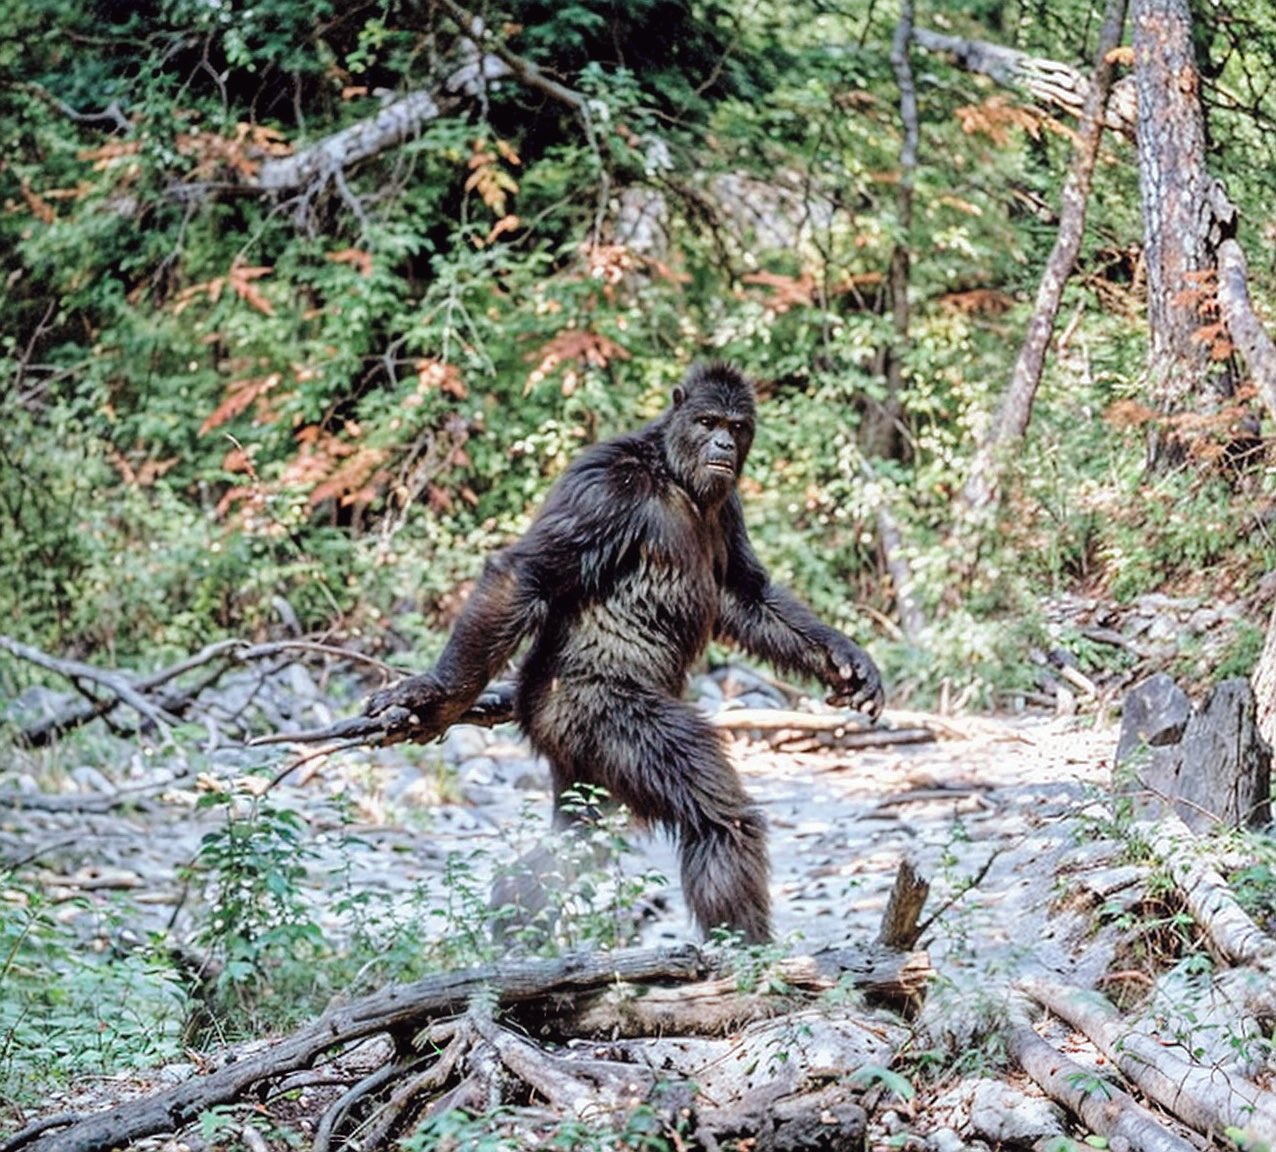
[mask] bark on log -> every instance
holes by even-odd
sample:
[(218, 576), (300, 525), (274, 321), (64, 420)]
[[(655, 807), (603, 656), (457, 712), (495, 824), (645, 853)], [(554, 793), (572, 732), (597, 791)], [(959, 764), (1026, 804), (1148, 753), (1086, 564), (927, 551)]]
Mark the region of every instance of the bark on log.
[(1128, 1080), (1190, 1127), (1207, 1134), (1219, 1134), (1230, 1127), (1246, 1134), (1246, 1138), (1276, 1147), (1276, 1096), (1238, 1075), (1220, 1076), (1215, 1070), (1178, 1057), (1171, 1048), (1133, 1029), (1110, 1003), (1098, 993), (1043, 977), (1020, 980), (1019, 987), (1032, 999), (1088, 1036)]
[(934, 972), (925, 951), (900, 951), (876, 946), (865, 949), (831, 949), (808, 956), (787, 958), (776, 965), (769, 981), (792, 990), (790, 1000), (761, 988), (754, 992), (742, 991), (737, 975), (726, 975), (670, 987), (648, 986), (619, 982), (578, 997), (571, 1004), (540, 1003), (524, 1015), (525, 1023), (540, 1034), (580, 1036), (589, 1035), (631, 1038), (646, 1036), (711, 1036), (781, 1014), (798, 1001), (829, 991), (847, 979), (872, 1003), (880, 1003), (908, 1015), (920, 1005)]
[[(1020, 89), (1039, 100), (1075, 115), (1081, 114), (1089, 94), (1090, 83), (1081, 71), (1061, 62), (1033, 56), (1010, 48), (984, 41), (964, 39), (923, 28), (914, 28), (913, 41), (926, 50), (947, 55), (962, 69), (987, 76), (999, 84)], [(1115, 85), (1104, 112), (1104, 125), (1133, 141), (1135, 135), (1136, 103), (1132, 80), (1126, 79)]]
[(1055, 1050), (1026, 1025), (1011, 1027), (1006, 1036), (1009, 1054), (1032, 1079), (1052, 1098), (1080, 1118), (1093, 1133), (1108, 1140), (1113, 1148), (1118, 1140), (1124, 1141), (1133, 1152), (1196, 1152), (1196, 1146), (1170, 1131), (1129, 1095), (1105, 1081), (1101, 1087), (1095, 1083), (1094, 1074)]
[(152, 1135), (178, 1131), (208, 1108), (237, 1100), (258, 1082), (310, 1066), (322, 1052), (377, 1033), (411, 1031), (433, 1016), (459, 1013), (478, 992), (492, 993), (499, 1005), (510, 1005), (546, 996), (572, 996), (615, 980), (690, 980), (704, 975), (711, 966), (698, 948), (687, 946), (674, 949), (643, 950), (491, 965), (431, 976), (407, 985), (394, 985), (327, 1011), (318, 1020), (265, 1050), (167, 1090), (79, 1119), (61, 1131), (48, 1133), (25, 1145), (34, 1152), (103, 1152)]
[(1259, 927), (1240, 905), (1226, 882), (1213, 866), (1200, 855), (1198, 839), (1178, 817), (1168, 815), (1144, 826), (1148, 842), (1169, 873), (1196, 923), (1205, 931), (1218, 954), (1232, 964), (1276, 966), (1276, 941)]
[(900, 862), (883, 918), (877, 942), (883, 947), (902, 950), (912, 948), (920, 936), (919, 919), (930, 890), (930, 883), (917, 872), (912, 860), (904, 859)]
[[(714, 1026), (791, 1007), (785, 1000), (772, 998), (769, 1012), (762, 996), (741, 995), (738, 976), (726, 976), (731, 957), (715, 958), (690, 945), (672, 949), (649, 949), (502, 963), (428, 977), (410, 984), (395, 985), (328, 1010), (318, 1020), (272, 1046), (169, 1089), (96, 1114), (63, 1117), (61, 1130), (20, 1133), (9, 1146), (39, 1152), (103, 1152), (149, 1136), (179, 1131), (207, 1109), (243, 1099), (255, 1086), (310, 1066), (321, 1055), (376, 1034), (412, 1035), (433, 1018), (463, 1013), (475, 997), (508, 1011), (522, 1026), (547, 1032), (555, 1027), (573, 1037), (600, 1032), (614, 1039), (614, 1022), (624, 1014), (599, 1010), (605, 998), (683, 1004), (682, 1014), (635, 1011), (627, 1019), (652, 1025), (705, 1026), (687, 1007), (717, 999), (720, 1008), (706, 1015)], [(806, 999), (836, 986), (848, 971), (857, 986), (880, 989), (889, 979), (894, 989), (918, 998), (931, 971), (924, 954), (896, 955), (888, 978), (886, 960), (878, 954), (876, 965), (859, 952), (833, 950), (780, 962), (774, 973)], [(567, 1064), (529, 1051), (526, 1044), (470, 1018), (470, 1026), (496, 1058), (536, 1084), (549, 1068), (568, 1072)], [(572, 1063), (569, 1071), (581, 1081), (571, 1098), (616, 1103), (614, 1088), (626, 1073)], [(872, 1037), (878, 1032), (849, 1018), (827, 1026), (850, 1035)], [(792, 1030), (785, 1025), (779, 1034), (757, 1040), (764, 1047), (792, 1043)], [(673, 982), (676, 992), (657, 986)]]

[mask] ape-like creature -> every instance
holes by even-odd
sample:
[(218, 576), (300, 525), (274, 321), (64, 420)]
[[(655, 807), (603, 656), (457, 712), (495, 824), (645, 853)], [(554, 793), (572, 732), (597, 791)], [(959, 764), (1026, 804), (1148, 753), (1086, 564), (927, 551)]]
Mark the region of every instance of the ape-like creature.
[(434, 668), (373, 695), (366, 710), (372, 716), (397, 706), (410, 710), (413, 731), (441, 731), (461, 716), (527, 637), (532, 641), (518, 677), (515, 713), (532, 744), (551, 764), (557, 825), (566, 823), (560, 799), (574, 785), (599, 785), (643, 821), (661, 825), (679, 838), (683, 891), (700, 929), (735, 928), (750, 942), (767, 941), (771, 932), (765, 821), (746, 793), (725, 753), (722, 736), (682, 698), (689, 670), (713, 636), (725, 637), (786, 673), (818, 678), (831, 688), (830, 702), (860, 707), (875, 717), (884, 699), (878, 669), (862, 649), (819, 619), (787, 590), (772, 583), (748, 540), (736, 487), (756, 429), (753, 384), (728, 363), (694, 366), (673, 390), (671, 407), (644, 428), (585, 450), (558, 481), (523, 538), (490, 558)]

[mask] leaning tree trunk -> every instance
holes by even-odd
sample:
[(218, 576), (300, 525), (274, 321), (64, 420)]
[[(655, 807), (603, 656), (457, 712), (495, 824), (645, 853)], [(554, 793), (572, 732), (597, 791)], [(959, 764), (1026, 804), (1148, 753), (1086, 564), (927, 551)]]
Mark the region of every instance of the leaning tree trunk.
[(1216, 398), (1233, 390), (1224, 366), (1211, 358), (1210, 344), (1199, 337), (1213, 301), (1219, 226), (1212, 204), (1212, 184), (1205, 167), (1206, 131), (1200, 92), (1200, 77), (1194, 60), (1189, 0), (1134, 0), (1134, 61), (1138, 106), (1138, 153), (1148, 291), (1149, 395), (1161, 417), (1150, 430), (1148, 464), (1159, 471), (1183, 462), (1190, 448), (1181, 417), (1213, 407)]
[(996, 502), (1006, 458), (1026, 433), (1065, 286), (1081, 246), (1087, 206), (1105, 119), (1104, 111), (1113, 76), (1112, 54), (1120, 43), (1125, 22), (1126, 0), (1108, 0), (1072, 164), (1062, 191), (1059, 231), (1038, 288), (1035, 306), (1010, 381), (993, 422), (976, 453), (963, 492), (959, 515), (980, 513)]
[(886, 393), (880, 402), (868, 402), (859, 437), (865, 456), (899, 459), (907, 446), (902, 434), (904, 373), (904, 359), (909, 341), (911, 321), (908, 294), (910, 281), (912, 216), (918, 154), (919, 128), (916, 88), (910, 58), (914, 13), (913, 0), (901, 0), (899, 16), (889, 54), (900, 92), (899, 108), (903, 132), (898, 183), (896, 188), (897, 236), (892, 250), (888, 282), (888, 296), (892, 317), (892, 339), (880, 354)]
[[(1276, 421), (1276, 345), (1254, 309), (1248, 290), (1248, 271), (1244, 252), (1236, 240), (1227, 238), (1219, 247), (1219, 272), (1218, 295), (1219, 309), (1230, 336), (1254, 382), (1258, 393), (1267, 407), (1269, 418)], [(1269, 744), (1276, 747), (1276, 606), (1268, 622), (1264, 647), (1251, 677), (1256, 706), (1256, 718), (1260, 733)], [(1221, 199), (1216, 189), (1215, 200)]]

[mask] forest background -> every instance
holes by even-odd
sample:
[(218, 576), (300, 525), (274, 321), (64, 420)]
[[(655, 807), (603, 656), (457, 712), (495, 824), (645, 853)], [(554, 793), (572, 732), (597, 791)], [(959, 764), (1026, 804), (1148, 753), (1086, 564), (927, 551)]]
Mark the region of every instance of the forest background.
[[(1261, 658), (1273, 591), (1271, 419), (1276, 365), (1262, 327), (1276, 276), (1276, 11), (1259, 0), (1019, 3), (679, 3), (388, 3), (16, 0), (0, 33), (0, 239), (4, 252), (0, 450), (0, 698), (14, 702), (66, 676), (29, 652), (111, 668), (161, 668), (213, 641), (308, 637), (419, 668), (437, 648), (484, 556), (519, 534), (550, 483), (581, 446), (655, 416), (690, 362), (730, 358), (761, 383), (760, 431), (743, 485), (751, 536), (774, 574), (869, 648), (882, 666), (893, 705), (1020, 709), (1042, 700), (1043, 661), (1094, 684), (1137, 661), (1078, 622), (1157, 598), (1230, 611), (1220, 640), (1173, 637), (1162, 666), (1193, 688), (1276, 665), (1276, 647)], [(26, 945), (29, 927), (14, 928), (8, 962)]]
[[(1144, 221), (1131, 119), (1101, 139), (1085, 230), (1027, 432), (1010, 432), (996, 519), (977, 521), (972, 545), (953, 544), (977, 455), (1007, 424), (1000, 411), (1053, 244), (1102, 20), (1089, 4), (956, 4), (920, 14), (909, 53), (892, 52), (901, 14), (885, 5), (535, 5), (469, 15), (454, 5), (346, 6), (267, 3), (18, 4), (0, 47), (11, 78), (2, 91), (5, 393), (0, 431), (0, 607), (15, 637), (59, 653), (124, 662), (162, 659), (220, 636), (269, 636), (286, 619), (303, 632), (428, 655), (485, 554), (516, 534), (563, 463), (582, 445), (653, 416), (686, 364), (711, 355), (735, 360), (763, 383), (762, 429), (746, 483), (751, 529), (775, 573), (875, 650), (899, 699), (933, 698), (946, 681), (963, 700), (989, 706), (1033, 682), (1029, 648), (1046, 640), (1043, 600), (1070, 589), (1126, 602), (1151, 591), (1245, 599), (1271, 565), (1267, 472), (1249, 374), (1211, 307), (1210, 263), (1161, 294), (1187, 305), (1191, 364), (1167, 388), (1150, 368)], [(1259, 299), (1270, 274), (1273, 18), (1265, 4), (1185, 7), (1210, 170), (1234, 200)], [(943, 48), (942, 36), (1064, 64), (1052, 74), (1021, 58), (981, 76)], [(1255, 602), (1221, 668), (1188, 668), (1195, 678), (1252, 666), (1266, 615)], [(1182, 433), (1190, 448), (1149, 466), (1149, 442)], [(1134, 78), (1129, 46), (1110, 57), (1127, 101)], [(27, 672), (5, 663), (4, 689), (15, 694)]]

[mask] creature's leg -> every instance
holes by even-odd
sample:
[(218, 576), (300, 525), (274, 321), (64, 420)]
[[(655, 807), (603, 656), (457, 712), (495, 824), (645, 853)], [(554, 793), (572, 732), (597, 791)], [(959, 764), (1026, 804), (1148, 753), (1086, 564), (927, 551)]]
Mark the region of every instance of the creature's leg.
[(597, 778), (616, 801), (626, 804), (639, 819), (665, 825), (678, 836), (683, 887), (687, 902), (702, 932), (722, 926), (741, 932), (751, 944), (771, 939), (769, 876), (765, 819), (744, 790), (726, 755), (721, 735), (699, 713), (680, 700), (643, 694), (616, 701), (606, 716), (592, 717)]

